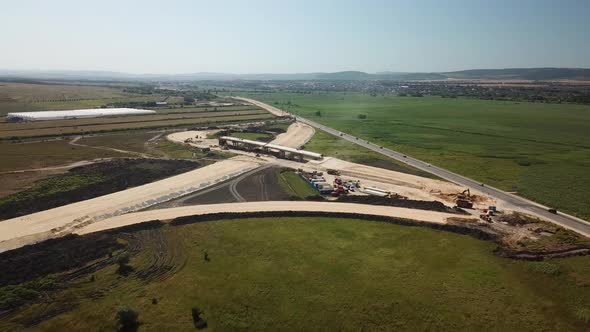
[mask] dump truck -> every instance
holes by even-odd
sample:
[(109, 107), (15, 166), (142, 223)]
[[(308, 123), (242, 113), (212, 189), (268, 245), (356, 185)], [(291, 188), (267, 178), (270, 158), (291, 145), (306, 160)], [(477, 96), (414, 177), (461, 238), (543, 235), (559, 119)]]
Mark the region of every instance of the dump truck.
[(465, 208), (472, 209), (473, 207), (473, 203), (467, 200), (463, 199), (460, 199), (456, 200), (456, 205), (461, 208)]

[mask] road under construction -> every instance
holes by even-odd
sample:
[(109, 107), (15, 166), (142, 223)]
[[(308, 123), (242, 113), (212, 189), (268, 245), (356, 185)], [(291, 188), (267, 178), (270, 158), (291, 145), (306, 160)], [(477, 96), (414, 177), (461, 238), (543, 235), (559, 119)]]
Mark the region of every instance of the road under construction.
[[(192, 171), (148, 184), (88, 200), (0, 222), (0, 252), (47, 239), (73, 233), (85, 233), (113, 228), (126, 224), (137, 223), (162, 218), (172, 218), (193, 213), (239, 212), (242, 208), (249, 211), (288, 211), (333, 212), (333, 209), (350, 210), (358, 214), (375, 215), (377, 210), (381, 211), (378, 215), (430, 222), (445, 223), (450, 215), (441, 212), (417, 210), (406, 208), (383, 209), (372, 205), (345, 203), (333, 203), (311, 204), (307, 202), (291, 202), (277, 201), (218, 204), (214, 206), (188, 207), (142, 211), (152, 206), (194, 193), (212, 188), (219, 184), (257, 169), (271, 165), (302, 170), (306, 172), (336, 170), (342, 175), (361, 179), (367, 187), (385, 189), (413, 199), (431, 200), (441, 200), (449, 203), (454, 201), (446, 195), (463, 191), (466, 187), (483, 199), (478, 203), (482, 206), (492, 205), (516, 211), (530, 212), (527, 204), (517, 204), (502, 195), (494, 195), (494, 191), (469, 182), (454, 181), (438, 169), (417, 164), (413, 158), (409, 164), (449, 179), (451, 183), (349, 162), (297, 149), (313, 136), (313, 126), (339, 136), (334, 130), (298, 117), (298, 122), (291, 125), (286, 133), (279, 135), (272, 143), (246, 143), (261, 148), (266, 146), (270, 149), (307, 156), (310, 160), (305, 163), (268, 156), (257, 156), (253, 153), (243, 152), (239, 155)], [(547, 218), (544, 214), (543, 218), (590, 237), (590, 225), (583, 221), (572, 224), (562, 223), (553, 214)], [(183, 142), (192, 137), (208, 137), (206, 132), (185, 132), (170, 134), (167, 138), (181, 144), (199, 144)], [(282, 111), (278, 114), (276, 108), (254, 101), (252, 103), (262, 107), (277, 115), (285, 115)], [(453, 215), (454, 219), (470, 219), (473, 215), (461, 216)], [(225, 142), (245, 142), (224, 137)], [(358, 140), (351, 141), (358, 144)]]

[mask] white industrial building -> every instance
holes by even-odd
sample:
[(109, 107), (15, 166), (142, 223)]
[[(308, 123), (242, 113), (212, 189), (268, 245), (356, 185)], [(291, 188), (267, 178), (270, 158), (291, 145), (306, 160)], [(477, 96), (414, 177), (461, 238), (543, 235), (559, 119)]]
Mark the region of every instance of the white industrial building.
[(50, 120), (73, 119), (87, 118), (106, 117), (134, 115), (138, 115), (155, 114), (155, 111), (139, 109), (125, 108), (108, 108), (104, 109), (83, 109), (75, 110), (53, 111), (24, 112), (14, 113), (8, 113), (6, 118), (10, 121), (37, 121)]

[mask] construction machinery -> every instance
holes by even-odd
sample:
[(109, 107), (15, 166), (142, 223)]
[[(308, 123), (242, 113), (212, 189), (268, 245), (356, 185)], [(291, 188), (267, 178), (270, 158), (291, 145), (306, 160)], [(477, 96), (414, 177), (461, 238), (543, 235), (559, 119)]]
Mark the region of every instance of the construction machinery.
[(338, 175), (340, 175), (340, 171), (333, 169), (328, 169), (327, 172), (327, 174), (332, 175), (340, 176)]
[(457, 195), (456, 204), (458, 207), (471, 209), (473, 208), (473, 204), (469, 189), (466, 189), (461, 193)]

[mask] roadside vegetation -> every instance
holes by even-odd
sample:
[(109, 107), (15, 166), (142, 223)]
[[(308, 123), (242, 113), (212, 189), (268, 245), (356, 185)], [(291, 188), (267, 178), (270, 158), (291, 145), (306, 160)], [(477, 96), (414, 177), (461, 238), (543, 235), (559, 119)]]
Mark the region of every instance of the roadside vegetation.
[[(101, 248), (99, 257), (85, 253), (81, 262), (94, 262), (93, 268), (34, 277), (60, 281), (58, 286), (42, 291), (43, 297), (16, 291), (14, 287), (34, 288), (32, 280), (26, 279), (13, 286), (1, 284), (0, 303), (5, 295), (30, 298), (14, 310), (4, 313), (0, 321), (0, 330), (18, 330), (26, 327), (44, 330), (65, 330), (74, 326), (82, 330), (115, 330), (122, 320), (116, 314), (122, 305), (134, 312), (142, 330), (194, 330), (198, 321), (215, 330), (251, 329), (256, 330), (281, 329), (308, 330), (319, 329), (350, 330), (368, 329), (407, 330), (523, 330), (588, 331), (590, 256), (531, 262), (501, 258), (493, 254), (494, 244), (467, 236), (419, 227), (410, 227), (354, 219), (282, 217), (201, 222), (178, 226), (142, 227), (99, 236), (105, 244), (94, 246), (76, 242), (80, 248)], [(117, 257), (123, 252), (129, 252), (131, 272), (125, 276), (118, 273)], [(69, 256), (73, 259), (81, 251), (73, 250)], [(51, 246), (43, 249), (51, 258)], [(10, 274), (11, 278), (20, 275), (16, 270)], [(97, 244), (98, 233), (90, 239)], [(69, 247), (66, 243), (60, 243), (59, 248)], [(29, 250), (22, 258), (32, 257)], [(9, 264), (3, 252), (2, 262)]]
[(439, 178), (431, 174), (414, 168), (387, 157), (345, 140), (326, 133), (317, 129), (313, 137), (305, 146), (307, 150), (320, 153), (326, 156), (339, 158), (343, 160), (391, 170), (429, 178)]
[[(398, 97), (394, 95), (373, 95), (357, 93), (324, 92), (309, 94), (287, 93), (249, 93), (250, 97), (266, 102), (332, 127), (472, 178), (482, 182), (532, 199), (546, 205), (575, 214), (586, 219), (590, 218), (590, 178), (586, 174), (590, 166), (590, 148), (587, 137), (590, 130), (590, 107), (586, 105), (537, 103), (432, 97)], [(357, 118), (360, 113), (367, 115), (365, 119)]]

